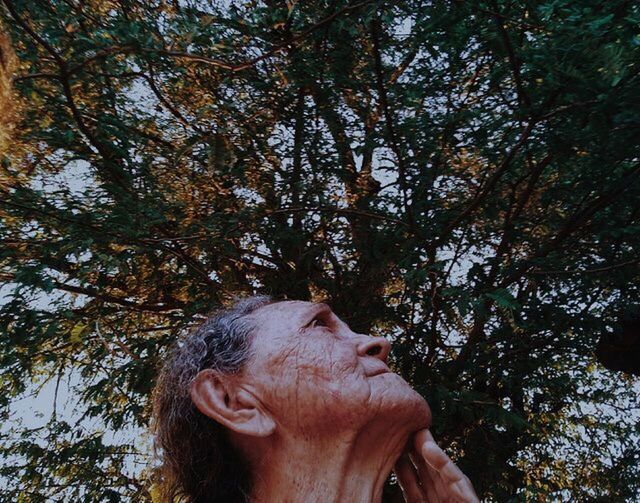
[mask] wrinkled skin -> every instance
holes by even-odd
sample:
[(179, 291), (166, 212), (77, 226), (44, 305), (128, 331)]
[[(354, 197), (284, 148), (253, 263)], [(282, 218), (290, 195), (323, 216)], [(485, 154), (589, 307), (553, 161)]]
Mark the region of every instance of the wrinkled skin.
[(397, 422), (405, 421), (416, 428), (429, 426), (431, 414), (426, 401), (395, 373), (391, 373), (386, 363), (391, 344), (384, 338), (355, 333), (325, 305), (294, 301), (287, 301), (265, 306), (256, 313), (255, 318), (260, 327), (254, 343), (254, 357), (248, 367), (246, 375), (283, 428), (305, 435), (311, 430), (315, 436), (334, 435), (337, 429), (358, 431), (371, 421), (382, 420), (386, 423), (391, 416)]
[(355, 333), (324, 304), (296, 301), (283, 301), (261, 307), (250, 315), (256, 329), (252, 346), (252, 357), (241, 372), (232, 376), (218, 373), (210, 369), (199, 373), (192, 388), (191, 396), (199, 410), (227, 427), (232, 441), (244, 454), (250, 465), (253, 476), (252, 502), (345, 502), (380, 502), (384, 484), (393, 469), (396, 473), (407, 502), (478, 502), (468, 480), (435, 444), (427, 429), (431, 423), (431, 413), (426, 401), (386, 365), (391, 344), (384, 338)]

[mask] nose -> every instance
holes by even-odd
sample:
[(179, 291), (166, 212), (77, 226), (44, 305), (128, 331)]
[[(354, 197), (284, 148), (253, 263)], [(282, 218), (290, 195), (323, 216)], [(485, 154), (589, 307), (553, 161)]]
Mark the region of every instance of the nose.
[(362, 342), (358, 343), (357, 351), (359, 356), (372, 356), (386, 363), (391, 347), (390, 341), (383, 337), (376, 337), (364, 336)]

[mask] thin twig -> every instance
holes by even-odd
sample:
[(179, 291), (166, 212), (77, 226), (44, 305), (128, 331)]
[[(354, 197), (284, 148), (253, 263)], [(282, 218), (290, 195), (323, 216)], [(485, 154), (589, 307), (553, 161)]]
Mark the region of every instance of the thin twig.
[(552, 270), (548, 271), (538, 270), (529, 271), (528, 274), (544, 275), (583, 274), (605, 272), (630, 265), (640, 263), (640, 258), (636, 258), (631, 260), (625, 261), (618, 264), (590, 269), (576, 270)]

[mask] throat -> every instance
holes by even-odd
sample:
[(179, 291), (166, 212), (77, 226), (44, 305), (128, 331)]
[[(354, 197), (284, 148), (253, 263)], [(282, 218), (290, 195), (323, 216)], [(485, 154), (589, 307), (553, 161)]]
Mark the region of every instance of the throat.
[(354, 435), (350, 438), (335, 438), (324, 442), (314, 441), (283, 441), (269, 449), (252, 468), (253, 478), (252, 503), (264, 503), (276, 501), (292, 503), (318, 501), (338, 503), (348, 501), (379, 503), (382, 498), (383, 487), (407, 441), (407, 434), (400, 432), (395, 435), (377, 435), (375, 439), (368, 435)]

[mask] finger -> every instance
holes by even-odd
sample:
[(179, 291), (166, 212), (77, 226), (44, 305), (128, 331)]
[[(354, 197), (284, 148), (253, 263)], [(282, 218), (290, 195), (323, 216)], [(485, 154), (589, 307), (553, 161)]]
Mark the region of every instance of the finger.
[(463, 480), (456, 483), (456, 485), (465, 499), (462, 500), (466, 503), (479, 503), (479, 499), (476, 494), (474, 489), (468, 477), (465, 476)]
[(416, 434), (414, 441), (414, 448), (424, 459), (427, 463), (438, 471), (439, 471), (449, 462), (449, 458), (435, 442), (431, 434), (428, 430), (422, 430)]
[[(448, 498), (453, 498), (456, 502), (465, 503), (479, 503), (479, 500), (468, 477), (462, 474), (462, 479), (454, 481), (443, 476), (443, 471), (435, 472), (434, 468), (429, 467), (429, 470), (432, 471), (432, 478), (436, 480), (440, 479), (448, 492)], [(436, 475), (433, 474), (434, 471)]]
[(419, 446), (427, 441), (431, 441), (435, 442), (435, 441), (429, 429), (425, 428), (416, 432), (413, 438), (413, 444), (415, 449), (419, 451)]
[(447, 487), (448, 498), (454, 497), (466, 503), (471, 503), (479, 501), (468, 478), (462, 472), (435, 442), (431, 433), (427, 430), (423, 430), (417, 433), (414, 439), (414, 447), (419, 447), (418, 451), (431, 470), (437, 470), (437, 475), (432, 474), (432, 479), (436, 482), (436, 486), (440, 488), (442, 486), (438, 482), (442, 479), (442, 484)]
[(426, 500), (421, 488), (412, 464), (407, 455), (403, 455), (397, 461), (394, 468), (400, 486), (406, 502), (409, 503), (421, 503)]
[(447, 491), (445, 490), (439, 477), (437, 477), (437, 472), (431, 470), (429, 466), (424, 461), (420, 455), (414, 451), (410, 451), (410, 458), (415, 466), (422, 489), (428, 503), (440, 503), (445, 501)]
[(463, 473), (451, 459), (447, 458), (448, 460), (446, 464), (439, 470), (439, 473), (444, 480), (449, 484), (456, 484), (463, 481), (465, 477)]
[(433, 475), (433, 477), (438, 477), (445, 488), (446, 495), (447, 501), (454, 501), (457, 503), (472, 503), (468, 496), (460, 486), (460, 482), (452, 483), (448, 482), (444, 480), (439, 472), (435, 472), (434, 468), (429, 468), (437, 475)]
[[(432, 477), (436, 482), (438, 487), (445, 487), (441, 490), (446, 494), (449, 499), (454, 498), (462, 501), (466, 503), (468, 501), (468, 497), (465, 493), (465, 489), (461, 484), (465, 481), (465, 476), (453, 462), (449, 458), (445, 465), (438, 470), (436, 468), (429, 465), (429, 469), (432, 473)], [(437, 484), (440, 480), (441, 484)]]
[(450, 484), (454, 484), (466, 478), (463, 473), (434, 441), (430, 433), (427, 430), (427, 435), (423, 435), (424, 441), (417, 449), (427, 463), (433, 468), (437, 470), (445, 481)]
[(431, 482), (433, 488), (439, 500), (443, 502), (453, 501), (452, 498), (458, 499), (464, 497), (462, 492), (456, 487), (452, 486), (452, 484), (443, 478), (437, 470), (426, 463), (421, 455), (412, 450), (412, 459), (418, 468), (416, 469), (420, 475), (421, 480), (428, 478)]

